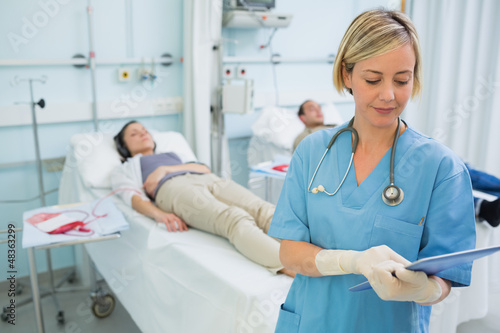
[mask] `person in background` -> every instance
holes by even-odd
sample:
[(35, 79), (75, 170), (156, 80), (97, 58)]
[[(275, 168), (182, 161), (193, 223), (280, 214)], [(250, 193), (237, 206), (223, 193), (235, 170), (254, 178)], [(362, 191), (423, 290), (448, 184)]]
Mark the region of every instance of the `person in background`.
[[(473, 168), (469, 164), (465, 164), (468, 170), (470, 175), (473, 189), (479, 191), (487, 193), (495, 196), (500, 197), (500, 179), (490, 174)], [(497, 227), (500, 223), (500, 198), (491, 201), (475, 197), (474, 200), (476, 215), (480, 221), (485, 221), (493, 227)]]
[(293, 146), (293, 150), (295, 150), (300, 142), (307, 136), (312, 133), (322, 129), (334, 127), (336, 125), (324, 125), (324, 117), (321, 106), (316, 102), (312, 100), (307, 100), (301, 104), (299, 108), (298, 115), (299, 119), (304, 123), (305, 127), (304, 131), (297, 136), (294, 142)]

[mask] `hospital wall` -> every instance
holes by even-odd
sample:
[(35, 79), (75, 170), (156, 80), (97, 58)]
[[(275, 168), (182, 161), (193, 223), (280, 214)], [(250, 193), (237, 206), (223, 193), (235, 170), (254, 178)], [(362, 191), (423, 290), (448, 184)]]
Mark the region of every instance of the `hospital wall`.
[[(20, 82), (17, 78), (31, 78), (48, 77), (45, 84), (35, 82), (33, 86), (35, 102), (42, 98), (46, 101), (46, 109), (38, 109), (40, 153), (43, 160), (43, 179), (47, 205), (57, 204), (59, 182), (61, 177), (62, 159), (68, 151), (70, 138), (73, 134), (93, 131), (91, 77), (90, 68), (77, 68), (71, 65), (59, 65), (13, 64), (13, 60), (35, 60), (39, 61), (56, 60), (69, 60), (78, 53), (88, 58), (89, 50), (87, 0), (40, 0), (7, 0), (0, 4), (0, 180), (2, 191), (0, 195), (1, 229), (6, 229), (9, 223), (22, 228), (22, 215), (24, 211), (40, 207), (38, 180), (35, 159), (34, 136), (31, 124), (30, 97), (28, 82)], [(173, 62), (170, 66), (154, 65), (157, 81), (140, 81), (137, 74), (140, 68), (152, 69), (152, 63), (121, 65), (117, 63), (96, 66), (96, 92), (100, 131), (114, 135), (124, 123), (131, 119), (138, 119), (151, 129), (182, 131), (182, 104), (169, 109), (154, 106), (160, 101), (182, 101), (183, 89), (183, 66), (180, 60), (183, 52), (183, 0), (147, 0), (143, 1), (117, 0), (103, 1), (93, 1), (94, 47), (96, 59), (115, 61), (127, 58), (157, 58), (166, 53), (172, 56)], [(52, 250), (53, 264), (55, 269), (75, 265), (72, 246)], [(28, 263), (26, 251), (21, 249), (21, 233), (18, 231), (16, 265), (18, 276), (28, 275)], [(36, 251), (37, 265), (40, 272), (46, 271), (45, 251)], [(130, 69), (131, 81), (118, 82), (118, 70), (123, 67)], [(7, 260), (1, 260), (0, 267), (1, 272), (7, 271)], [(7, 253), (7, 244), (0, 244), (0, 253)]]
[[(333, 86), (332, 75), (333, 64), (326, 61), (330, 55), (335, 55), (344, 33), (351, 22), (357, 15), (366, 10), (383, 7), (399, 9), (400, 2), (383, 0), (369, 1), (365, 0), (347, 1), (316, 0), (307, 2), (296, 0), (276, 1), (275, 13), (293, 14), (293, 19), (288, 27), (278, 29), (271, 40), (270, 47), (260, 48), (268, 43), (273, 32), (272, 28), (223, 28), (225, 56), (228, 60), (240, 57), (260, 59), (276, 54), (284, 58), (301, 58), (301, 62), (286, 62), (275, 64), (270, 63), (242, 62), (226, 64), (228, 68), (235, 70), (242, 65), (246, 70), (246, 78), (254, 81), (254, 101), (255, 109), (253, 113), (243, 115), (237, 114), (226, 114), (225, 119), (226, 136), (229, 140), (230, 155), (233, 179), (245, 186), (248, 182), (248, 166), (246, 154), (249, 140), (252, 135), (251, 125), (257, 120), (263, 107), (277, 105), (297, 111), (301, 102), (307, 99), (313, 99), (317, 96), (319, 102), (333, 103), (345, 121), (354, 115), (354, 104), (351, 96), (339, 95)], [(324, 62), (318, 59), (325, 58)]]

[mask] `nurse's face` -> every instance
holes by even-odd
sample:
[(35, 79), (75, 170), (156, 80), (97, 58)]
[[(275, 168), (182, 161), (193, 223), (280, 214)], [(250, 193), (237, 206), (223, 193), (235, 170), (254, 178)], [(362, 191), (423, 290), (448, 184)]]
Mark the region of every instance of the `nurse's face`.
[(376, 127), (387, 127), (393, 124), (396, 119), (402, 112), (408, 103), (413, 87), (413, 73), (415, 65), (415, 56), (414, 51), (410, 44), (406, 45), (382, 55), (370, 58), (356, 63), (351, 73), (344, 72), (344, 81), (346, 86), (352, 89), (353, 95), (355, 102), (355, 112), (356, 118), (366, 124), (370, 124)]

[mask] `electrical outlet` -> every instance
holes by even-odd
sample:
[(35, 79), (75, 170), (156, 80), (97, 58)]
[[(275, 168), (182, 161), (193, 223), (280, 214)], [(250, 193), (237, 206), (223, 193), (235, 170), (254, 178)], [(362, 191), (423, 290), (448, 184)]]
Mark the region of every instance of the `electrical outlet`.
[(127, 82), (131, 80), (131, 73), (130, 69), (124, 68), (119, 68), (118, 71), (118, 81), (123, 82)]
[(175, 112), (177, 109), (176, 101), (171, 98), (158, 98), (151, 101), (151, 106), (153, 111), (156, 112)]

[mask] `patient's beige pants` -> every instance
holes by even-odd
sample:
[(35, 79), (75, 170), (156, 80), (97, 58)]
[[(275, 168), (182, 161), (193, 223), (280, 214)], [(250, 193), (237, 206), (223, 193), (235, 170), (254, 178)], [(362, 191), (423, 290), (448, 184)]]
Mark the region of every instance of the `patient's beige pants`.
[(160, 209), (175, 214), (185, 221), (189, 226), (225, 237), (235, 246), (237, 250), (248, 258), (274, 272), (283, 268), (279, 259), (279, 241), (267, 235), (273, 215), (275, 206), (261, 199), (242, 186), (230, 180), (222, 179), (212, 174), (187, 174), (172, 178), (164, 183), (157, 192), (156, 203)]

